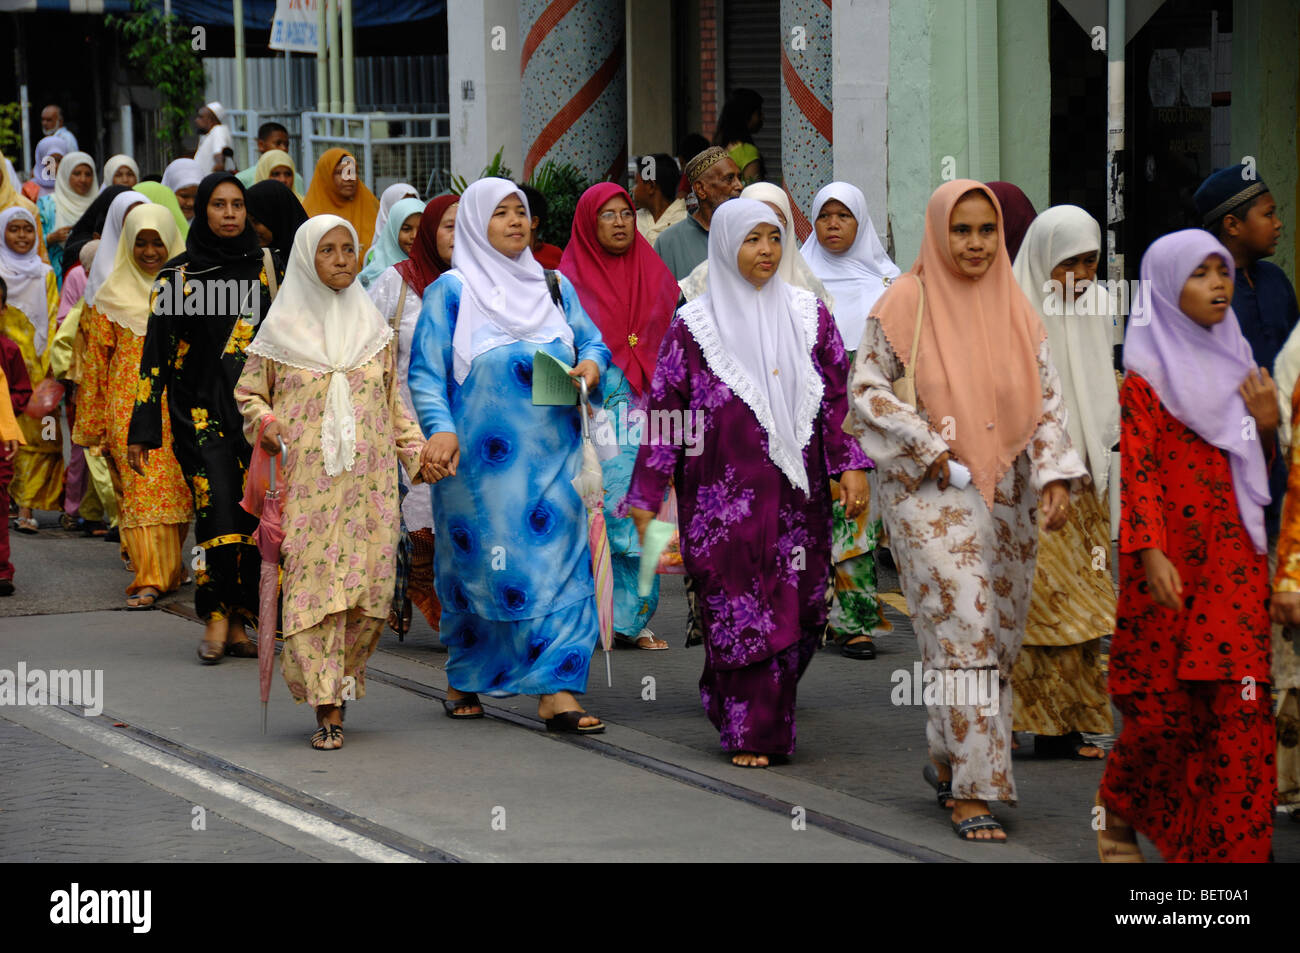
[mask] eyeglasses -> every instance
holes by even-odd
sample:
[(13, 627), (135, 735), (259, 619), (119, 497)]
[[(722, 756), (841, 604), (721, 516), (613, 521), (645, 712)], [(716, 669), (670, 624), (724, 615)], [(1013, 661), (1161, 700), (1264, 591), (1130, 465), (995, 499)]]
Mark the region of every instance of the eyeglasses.
[(635, 212), (630, 209), (624, 209), (620, 211), (610, 210), (604, 211), (599, 213), (598, 218), (601, 222), (610, 223), (620, 220), (627, 222), (635, 220)]

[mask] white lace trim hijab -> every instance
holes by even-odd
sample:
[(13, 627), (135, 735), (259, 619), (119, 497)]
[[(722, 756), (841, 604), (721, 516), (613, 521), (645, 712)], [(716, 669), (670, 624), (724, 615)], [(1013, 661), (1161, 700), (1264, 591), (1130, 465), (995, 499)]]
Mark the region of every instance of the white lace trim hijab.
[[(76, 151), (63, 156), (57, 171), (53, 193), (56, 207), (55, 228), (71, 227), (76, 223), (95, 200), (99, 191), (98, 184), (95, 180), (94, 159), (87, 153)], [(84, 196), (77, 193), (70, 184), (71, 173), (81, 164), (90, 167), (92, 178), (91, 187)]]
[(39, 232), (35, 216), (23, 206), (11, 206), (0, 212), (0, 274), (7, 284), (7, 304), (14, 307), (24, 315), (33, 328), (35, 352), (39, 355), (44, 354), (49, 333), (49, 308), (46, 275), (52, 272), (51, 267), (39, 258), (36, 241), (25, 255), (20, 255), (9, 248), (3, 237), (11, 221), (16, 218), (25, 219)]
[(146, 207), (135, 212), (126, 222), (119, 240), (110, 275), (97, 292), (95, 306), (108, 320), (128, 330), (139, 337), (145, 337), (147, 330), (154, 277), (146, 274), (135, 261), (134, 248), (137, 237), (142, 231), (151, 230), (159, 234), (167, 249), (164, 262), (184, 252), (185, 244), (170, 210), (160, 205), (146, 202)]
[(803, 457), (823, 395), (823, 380), (814, 368), (811, 354), (817, 339), (817, 298), (808, 291), (792, 287), (775, 273), (760, 290), (740, 274), (738, 256), (746, 237), (762, 222), (780, 227), (778, 218), (769, 206), (756, 200), (740, 198), (719, 205), (710, 223), (709, 248), (709, 292), (679, 309), (679, 314), (699, 345), (712, 371), (751, 409), (768, 439), (768, 456), (795, 488), (810, 493)]
[[(825, 304), (828, 311), (834, 314), (834, 299), (830, 291), (812, 271), (803, 257), (796, 243), (784, 246), (777, 273), (787, 284), (810, 291)], [(793, 219), (789, 197), (783, 188), (767, 182), (755, 182), (745, 188), (739, 196), (778, 205), (785, 217), (787, 233), (794, 235), (788, 226)], [(693, 300), (706, 292), (708, 288), (708, 263), (706, 259), (677, 284), (687, 301)]]
[(495, 209), (508, 197), (517, 196), (529, 214), (526, 198), (514, 183), (505, 179), (488, 177), (472, 183), (461, 196), (456, 223), (456, 239), (452, 257), (452, 271), (463, 283), (453, 342), (453, 376), (459, 385), (467, 378), (473, 360), (488, 350), (520, 341), (545, 343), (559, 339), (572, 348), (575, 337), (564, 312), (553, 303), (543, 270), (527, 247), (514, 259), (497, 252), (488, 239), (487, 227)]
[[(892, 281), (900, 275), (900, 269), (888, 256), (878, 237), (861, 190), (848, 182), (832, 182), (821, 189), (814, 198), (810, 218), (814, 224), (814, 230), (802, 248), (802, 254), (811, 270), (822, 280), (835, 297), (834, 317), (845, 347), (851, 351), (858, 348), (872, 307)], [(842, 202), (858, 221), (854, 244), (840, 254), (832, 253), (820, 245), (815, 232), (815, 222), (825, 204), (832, 199)]]
[(115, 262), (117, 246), (122, 232), (125, 217), (130, 208), (138, 204), (148, 204), (149, 200), (146, 196), (133, 190), (128, 190), (116, 196), (109, 207), (99, 245), (88, 276), (83, 298), (88, 305), (94, 306), (97, 293), (112, 271)]
[(343, 218), (326, 214), (309, 218), (296, 233), (282, 285), (248, 351), (289, 367), (330, 375), (321, 431), (321, 445), (326, 473), (332, 478), (352, 469), (355, 461), (356, 416), (346, 372), (367, 365), (389, 342), (394, 333), (356, 280), (338, 293), (320, 281), (314, 262), (318, 246), (328, 231), (344, 226), (355, 246), (358, 240), (354, 228)]
[(1104, 499), (1108, 480), (1111, 449), (1120, 437), (1120, 410), (1112, 347), (1114, 308), (1110, 297), (1093, 281), (1077, 300), (1062, 298), (1067, 289), (1050, 286), (1051, 272), (1062, 260), (1101, 249), (1099, 224), (1084, 209), (1070, 204), (1045, 209), (1028, 227), (1013, 267), (1014, 276), (1046, 327), (1051, 355), (1061, 381), (1068, 433), (1074, 446), (1086, 452), (1086, 461), (1098, 496)]

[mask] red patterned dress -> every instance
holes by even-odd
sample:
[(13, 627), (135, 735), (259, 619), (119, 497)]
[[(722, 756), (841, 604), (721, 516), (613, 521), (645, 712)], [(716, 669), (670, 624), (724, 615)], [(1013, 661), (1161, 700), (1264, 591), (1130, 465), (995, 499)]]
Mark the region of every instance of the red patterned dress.
[[(1270, 860), (1276, 776), (1274, 719), (1271, 712), (1267, 558), (1256, 551), (1239, 516), (1228, 457), (1170, 414), (1146, 380), (1130, 372), (1121, 387), (1122, 512), (1120, 526), (1120, 593), (1110, 661), (1109, 692), (1123, 715), (1123, 728), (1108, 762), (1101, 789), (1103, 803), (1153, 841), (1167, 861), (1244, 862)], [(1153, 602), (1141, 560), (1141, 550), (1159, 547), (1175, 566), (1182, 582), (1183, 609), (1175, 612)]]

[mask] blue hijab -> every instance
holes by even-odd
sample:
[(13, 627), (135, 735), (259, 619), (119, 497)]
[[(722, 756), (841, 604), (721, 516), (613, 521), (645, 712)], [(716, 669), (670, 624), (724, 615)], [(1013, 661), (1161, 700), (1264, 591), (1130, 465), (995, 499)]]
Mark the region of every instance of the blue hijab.
[(395, 203), (390, 211), (388, 219), (374, 247), (372, 257), (360, 273), (359, 279), (363, 287), (367, 288), (388, 268), (408, 258), (407, 254), (402, 251), (398, 241), (401, 228), (408, 217), (414, 214), (423, 214), (426, 203), (417, 198), (405, 198)]

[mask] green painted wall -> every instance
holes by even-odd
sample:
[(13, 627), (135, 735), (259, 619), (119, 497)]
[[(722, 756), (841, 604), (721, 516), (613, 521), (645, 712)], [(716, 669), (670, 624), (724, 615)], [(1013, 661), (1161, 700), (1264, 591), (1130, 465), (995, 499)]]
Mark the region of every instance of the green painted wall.
[[(1000, 131), (1000, 179), (1012, 182), (1021, 188), (1039, 211), (1047, 209), (1050, 199), (1050, 149), (1051, 83), (1049, 53), (1050, 21), (1050, 1), (998, 0), (998, 76)], [(1098, 162), (1105, 162), (1105, 145), (1104, 141), (1096, 143)]]

